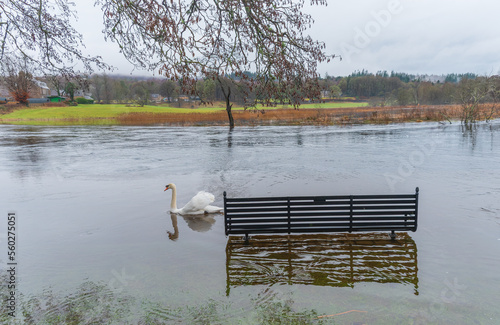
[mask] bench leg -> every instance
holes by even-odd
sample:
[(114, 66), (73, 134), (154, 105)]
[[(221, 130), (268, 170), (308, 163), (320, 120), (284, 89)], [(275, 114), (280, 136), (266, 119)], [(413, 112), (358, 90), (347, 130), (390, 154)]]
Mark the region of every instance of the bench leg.
[(395, 240), (396, 239), (396, 235), (394, 230), (392, 230), (390, 236), (391, 240)]
[(249, 242), (249, 236), (247, 232), (245, 235), (245, 244), (248, 244)]

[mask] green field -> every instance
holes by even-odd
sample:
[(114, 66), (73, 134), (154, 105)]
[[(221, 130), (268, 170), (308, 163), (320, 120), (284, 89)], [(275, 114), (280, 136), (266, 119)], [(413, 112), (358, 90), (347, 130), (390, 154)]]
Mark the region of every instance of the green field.
[(122, 104), (97, 105), (95, 104), (83, 104), (78, 106), (56, 107), (41, 107), (20, 109), (8, 114), (1, 116), (1, 120), (16, 119), (82, 119), (105, 118), (111, 118), (116, 117), (122, 114), (137, 112), (164, 113), (181, 113), (204, 112), (213, 112), (221, 109), (222, 108), (205, 107), (197, 109), (185, 108), (176, 108), (155, 106), (133, 107), (128, 107)]
[[(83, 104), (76, 106), (52, 107), (39, 107), (18, 109), (12, 112), (0, 116), (0, 123), (17, 124), (49, 124), (74, 124), (80, 124), (84, 121), (91, 122), (90, 124), (115, 124), (113, 119), (123, 114), (138, 112), (147, 113), (209, 113), (224, 110), (225, 106), (201, 106), (198, 108), (178, 108), (163, 106), (155, 106), (133, 107), (122, 104), (109, 104), (105, 105), (93, 104)], [(304, 104), (299, 107), (303, 109), (340, 108), (351, 107), (361, 107), (369, 105), (366, 103), (360, 103), (344, 102), (342, 103), (318, 103)], [(258, 105), (257, 109), (274, 109), (293, 108), (293, 106), (285, 105), (279, 105), (275, 107), (266, 107)], [(243, 107), (234, 107), (233, 111), (243, 110)]]

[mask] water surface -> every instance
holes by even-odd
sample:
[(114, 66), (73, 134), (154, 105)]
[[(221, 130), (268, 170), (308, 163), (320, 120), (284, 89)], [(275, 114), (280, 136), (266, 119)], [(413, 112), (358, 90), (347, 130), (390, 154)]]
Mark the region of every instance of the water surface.
[[(237, 128), (230, 132), (225, 128), (90, 126), (53, 127), (0, 125), (0, 196), (2, 265), (6, 268), (6, 215), (14, 211), (18, 217), (18, 310), (26, 311), (28, 323), (48, 323), (63, 319), (87, 323), (97, 320), (113, 323), (245, 324), (268, 323), (273, 317), (298, 319), (302, 322), (389, 324), (499, 324), (500, 318), (498, 308), (500, 280), (500, 121), (467, 129), (457, 125), (421, 124), (342, 127), (269, 127)], [(222, 192), (227, 191), (229, 196), (263, 196), (413, 193), (416, 187), (420, 187), (419, 230), (395, 243), (377, 237), (348, 238), (344, 236), (295, 238), (291, 242), (278, 237), (256, 239), (251, 246), (231, 245), (224, 234), (222, 215), (199, 219), (170, 215), (170, 193), (162, 190), (170, 181), (177, 185), (180, 207), (201, 189), (216, 195), (215, 205), (222, 206)], [(350, 313), (316, 319), (321, 316), (346, 312)]]

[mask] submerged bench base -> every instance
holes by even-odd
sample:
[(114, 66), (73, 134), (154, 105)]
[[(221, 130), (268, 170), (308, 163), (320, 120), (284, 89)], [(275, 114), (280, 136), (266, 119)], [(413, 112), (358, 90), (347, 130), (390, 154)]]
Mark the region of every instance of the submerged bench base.
[[(393, 229), (389, 235), (389, 236), (391, 240), (395, 240), (397, 237), (397, 235), (395, 231)], [(248, 243), (250, 240), (250, 235), (247, 233), (243, 236), (244, 242)]]

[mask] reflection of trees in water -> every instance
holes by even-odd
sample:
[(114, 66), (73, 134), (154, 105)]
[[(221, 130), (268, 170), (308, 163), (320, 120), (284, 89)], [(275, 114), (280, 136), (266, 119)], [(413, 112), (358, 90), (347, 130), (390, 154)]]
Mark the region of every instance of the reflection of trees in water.
[(36, 136), (28, 136), (24, 137), (16, 137), (13, 141), (12, 145), (17, 148), (14, 151), (16, 161), (25, 162), (37, 163), (44, 159), (41, 148), (41, 144), (43, 144), (47, 141), (44, 137)]
[(39, 144), (39, 139), (34, 140), (36, 137), (29, 137), (22, 139), (20, 138), (15, 141), (17, 146), (15, 150), (13, 150), (14, 158), (17, 161), (21, 163), (17, 165), (17, 173), (20, 178), (24, 178), (28, 175), (33, 174), (37, 175), (42, 173), (44, 168), (43, 165), (46, 160), (44, 153)]
[(4, 138), (1, 145), (12, 148), (11, 152), (13, 161), (19, 162), (16, 166), (16, 173), (22, 178), (31, 173), (40, 174), (43, 170), (42, 165), (46, 160), (43, 150), (43, 146), (47, 141), (47, 137), (43, 136), (33, 135), (17, 136)]
[[(162, 303), (146, 299), (141, 300), (125, 294), (121, 291), (113, 290), (108, 286), (89, 281), (81, 284), (74, 292), (65, 295), (46, 290), (40, 294), (27, 297), (21, 294), (17, 295), (16, 318), (8, 316), (5, 303), (2, 303), (0, 309), (1, 313), (0, 320), (1, 324), (63, 324), (67, 325), (94, 324), (228, 324), (238, 323), (238, 319), (247, 318), (248, 323), (263, 324), (323, 324), (314, 310), (295, 311), (293, 300), (270, 299), (265, 301), (250, 297), (248, 308), (244, 314), (241, 310), (242, 306), (235, 305), (225, 299), (221, 300), (211, 299), (196, 305), (185, 305), (178, 307), (173, 307), (175, 300), (168, 303)], [(7, 279), (4, 275), (0, 280), (1, 289), (0, 296), (3, 302), (7, 299)], [(176, 295), (170, 292), (165, 295), (170, 298)]]
[(461, 124), (461, 129), (463, 138), (466, 143), (470, 144), (472, 150), (475, 149), (477, 143), (478, 127), (476, 124), (463, 124), (462, 126)]
[(88, 141), (83, 141), (76, 135), (69, 135), (54, 129), (48, 130), (42, 127), (22, 127), (24, 128), (15, 129), (0, 140), (0, 146), (4, 147), (8, 149), (9, 158), (18, 163), (13, 164), (14, 172), (21, 178), (31, 175), (39, 175), (48, 171), (53, 173), (55, 176), (59, 176), (60, 170), (53, 165), (67, 166), (72, 162), (68, 156), (66, 147), (73, 150), (74, 156), (78, 156), (82, 155), (82, 148), (88, 145)]
[(418, 282), (417, 249), (416, 244), (407, 233), (401, 233), (396, 240), (388, 239), (386, 234), (326, 234), (279, 236), (253, 236), (251, 242), (247, 244), (239, 237), (230, 237), (226, 247), (227, 292), (229, 296), (230, 288), (245, 285), (302, 284), (309, 285), (343, 287), (354, 287), (355, 283), (368, 282), (412, 284), (418, 296)]
[(495, 136), (498, 132), (500, 128), (500, 124), (494, 124), (490, 123), (484, 124), (472, 123), (474, 124), (464, 124), (459, 127), (462, 133), (462, 138), (464, 143), (470, 146), (471, 150), (475, 150), (480, 136), (481, 138), (479, 142), (481, 144), (488, 141), (486, 135), (490, 134), (491, 151), (494, 148)]

